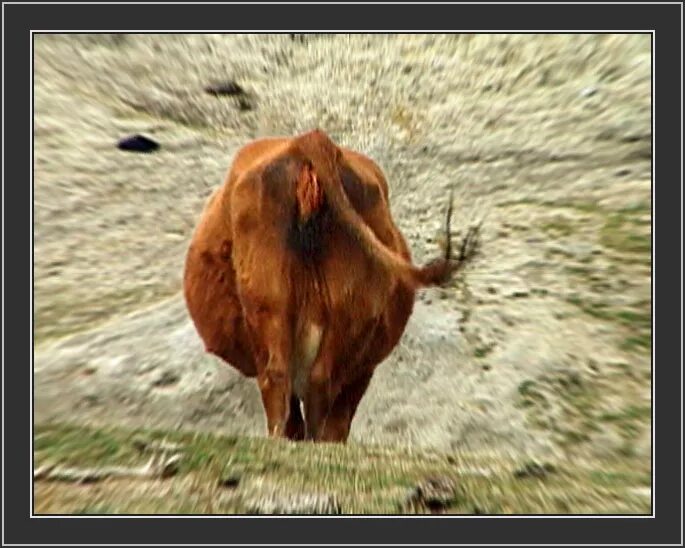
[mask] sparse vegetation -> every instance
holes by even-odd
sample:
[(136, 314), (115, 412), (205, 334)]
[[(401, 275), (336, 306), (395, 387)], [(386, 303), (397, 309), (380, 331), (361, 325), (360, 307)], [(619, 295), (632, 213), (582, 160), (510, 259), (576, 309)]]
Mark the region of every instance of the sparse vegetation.
[(552, 237), (565, 237), (571, 235), (574, 231), (572, 224), (568, 220), (562, 219), (556, 219), (558, 220), (550, 221), (545, 223), (541, 226), (542, 230), (549, 234)]
[(649, 221), (645, 222), (625, 212), (617, 212), (610, 215), (603, 228), (601, 241), (607, 247), (622, 253), (637, 254), (645, 254), (649, 255), (651, 252), (651, 234), (649, 230)]
[(621, 308), (609, 305), (605, 302), (588, 302), (577, 296), (572, 296), (567, 299), (569, 303), (578, 307), (586, 314), (603, 321), (614, 322), (624, 327), (629, 334), (620, 341), (619, 346), (622, 350), (643, 352), (651, 350), (651, 303), (643, 301), (634, 304), (634, 308)]
[[(112, 464), (131, 465), (143, 463), (147, 458), (136, 447), (135, 439), (166, 440), (178, 445), (181, 457), (178, 473), (166, 479), (110, 479), (88, 484), (41, 480), (35, 481), (36, 513), (142, 514), (155, 513), (251, 513), (266, 508), (281, 507), (280, 511), (300, 513), (308, 511), (301, 498), (306, 494), (313, 500), (336, 501), (330, 510), (348, 514), (439, 513), (483, 514), (518, 513), (650, 513), (650, 498), (629, 496), (630, 489), (649, 484), (649, 472), (641, 462), (601, 461), (566, 461), (556, 464), (504, 459), (496, 454), (471, 454), (464, 452), (442, 455), (393, 447), (295, 444), (269, 440), (145, 430), (99, 429), (59, 425), (37, 425), (34, 458), (37, 467), (49, 462), (73, 467)], [(240, 480), (226, 483), (227, 474)]]
[(492, 343), (488, 344), (476, 347), (474, 350), (474, 356), (477, 358), (482, 358), (488, 355), (494, 349), (495, 345)]

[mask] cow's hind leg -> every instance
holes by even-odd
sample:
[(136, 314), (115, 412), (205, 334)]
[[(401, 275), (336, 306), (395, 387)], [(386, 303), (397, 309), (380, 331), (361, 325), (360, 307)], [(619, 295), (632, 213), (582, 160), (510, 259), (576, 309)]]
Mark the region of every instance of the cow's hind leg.
[[(345, 355), (347, 347), (350, 343), (337, 334), (347, 332), (344, 325), (338, 329), (329, 329), (324, 337), (322, 346), (311, 370), (307, 395), (304, 401), (307, 432), (306, 438), (318, 441), (345, 441), (349, 432), (351, 420), (372, 376), (373, 367), (367, 371), (362, 367), (363, 374), (357, 374), (352, 382), (346, 382), (349, 369), (338, 364), (334, 365), (337, 356)], [(366, 322), (360, 330), (361, 334), (354, 339), (352, 347), (356, 349), (357, 355), (347, 356), (348, 364), (358, 364), (361, 356), (366, 355), (368, 346), (376, 331), (377, 319), (371, 319)], [(369, 362), (368, 358), (361, 363)], [(370, 361), (374, 365), (378, 361)], [(355, 366), (352, 370), (359, 370)]]
[(333, 399), (332, 385), (330, 371), (327, 360), (323, 359), (317, 359), (313, 365), (311, 370), (307, 392), (304, 402), (306, 426), (305, 439), (315, 441), (320, 440), (322, 435), (326, 419), (330, 411)]
[(372, 371), (363, 375), (342, 389), (336, 398), (330, 410), (324, 425), (320, 440), (330, 442), (346, 442), (349, 435), (352, 420), (356, 412), (358, 406), (367, 388), (372, 377)]
[(259, 305), (256, 312), (248, 312), (247, 316), (254, 348), (257, 352), (257, 379), (267, 420), (268, 434), (273, 437), (281, 437), (286, 435), (286, 427), (290, 413), (290, 408), (292, 389), (289, 368), (289, 359), (291, 344), (290, 331), (287, 327), (287, 322), (284, 316)]
[(273, 437), (282, 437), (286, 435), (286, 427), (290, 412), (290, 384), (287, 373), (282, 371), (281, 367), (275, 366), (271, 360), (266, 368), (258, 374), (258, 381), (267, 420), (268, 434)]

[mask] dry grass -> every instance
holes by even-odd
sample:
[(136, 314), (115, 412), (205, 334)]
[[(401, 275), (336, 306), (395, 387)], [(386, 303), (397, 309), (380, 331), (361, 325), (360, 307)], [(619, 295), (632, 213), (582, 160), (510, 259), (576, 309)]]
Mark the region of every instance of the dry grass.
[[(606, 461), (536, 462), (503, 458), (499, 455), (462, 452), (439, 455), (394, 447), (316, 445), (243, 438), (113, 429), (98, 430), (46, 424), (36, 429), (35, 453), (36, 463), (57, 462), (71, 466), (136, 465), (148, 459), (138, 449), (141, 440), (163, 439), (179, 446), (182, 459), (178, 474), (168, 479), (111, 479), (85, 484), (51, 481), (36, 481), (34, 510), (38, 513), (155, 514), (268, 513), (279, 505), (279, 511), (287, 513), (309, 513), (318, 501), (331, 500), (330, 512), (350, 514), (439, 513), (482, 514), (650, 513), (650, 470), (638, 461), (626, 462)], [(423, 499), (411, 494), (431, 480), (446, 484), (442, 492), (435, 493), (424, 488)]]

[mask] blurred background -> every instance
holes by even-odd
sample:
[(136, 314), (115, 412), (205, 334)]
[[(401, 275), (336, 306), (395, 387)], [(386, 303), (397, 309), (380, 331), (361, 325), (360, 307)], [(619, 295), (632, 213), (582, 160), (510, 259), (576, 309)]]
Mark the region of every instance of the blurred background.
[[(389, 182), (392, 213), (418, 264), (436, 254), (449, 187), (455, 186), (455, 238), (481, 221), (481, 255), (447, 287), (421, 291), (402, 342), (378, 369), (353, 423), (350, 448), (294, 448), (303, 459), (329, 459), (321, 477), (365, 477), (360, 470), (328, 466), (376, 449), (378, 463), (397, 450), (418, 467), (415, 475), (394, 474), (379, 483), (383, 496), (359, 498), (359, 490), (338, 492), (344, 512), (392, 511), (391, 494), (416, 484), (427, 462), (471, 458), (499, 478), (498, 463), (527, 463), (522, 474), (559, 482), (559, 497), (502, 488), (491, 492), (478, 484), (445, 510), (475, 512), (650, 511), (651, 456), (651, 35), (102, 35), (34, 35), (34, 197), (35, 329), (34, 404), (36, 465), (47, 462), (89, 463), (138, 462), (126, 446), (132, 435), (206, 437), (183, 472), (225, 474), (227, 464), (210, 448), (210, 436), (228, 436), (245, 457), (236, 473), (243, 485), (216, 507), (204, 503), (218, 500), (211, 489), (189, 506), (159, 505), (153, 511), (241, 511), (244, 492), (281, 484), (277, 472), (249, 469), (268, 450), (261, 402), (255, 384), (205, 352), (186, 312), (181, 291), (184, 254), (206, 198), (223, 180), (236, 149), (260, 136), (293, 135), (319, 126), (339, 144), (366, 153), (382, 167)], [(37, 483), (37, 511), (150, 511), (146, 503), (107, 502), (109, 495), (75, 492)], [(140, 133), (160, 145), (146, 154), (117, 148), (118, 141)], [(565, 477), (559, 463), (588, 463), (587, 475)], [(520, 498), (502, 500), (504, 490)], [(571, 497), (569, 483), (581, 491)]]

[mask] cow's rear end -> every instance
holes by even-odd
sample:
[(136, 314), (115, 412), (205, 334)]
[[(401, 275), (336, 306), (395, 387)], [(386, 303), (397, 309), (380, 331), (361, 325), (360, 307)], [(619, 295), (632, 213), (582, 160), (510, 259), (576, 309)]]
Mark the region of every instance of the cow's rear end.
[[(256, 357), (257, 375), (267, 416), (269, 431), (274, 435), (292, 432), (318, 439), (340, 437), (330, 430), (337, 422), (332, 419), (327, 433), (325, 425), (337, 396), (361, 378), (368, 382), (366, 354), (397, 284), (390, 272), (379, 268), (344, 226), (325, 193), (326, 178), (337, 176), (337, 162), (346, 163), (338, 148), (324, 136), (317, 133), (294, 139), (284, 147), (280, 145), (255, 157), (253, 167), (234, 182), (230, 191), (230, 211), (233, 241), (232, 259), (236, 274), (237, 289), (251, 343)], [(380, 232), (389, 246), (399, 241), (389, 221), (386, 202), (379, 184), (373, 180), (365, 181), (356, 174), (352, 166), (345, 164), (349, 193), (359, 197), (360, 212)], [(351, 409), (345, 409), (343, 418), (347, 421)], [(304, 408), (304, 418), (300, 413), (300, 400)], [(344, 184), (340, 176), (333, 184)]]
[(257, 377), (271, 435), (344, 442), (349, 432), (350, 423), (377, 364), (386, 357), (398, 341), (411, 314), (416, 286), (434, 283), (446, 270), (446, 259), (423, 268), (412, 265), (408, 249), (389, 212), (387, 186), (379, 168), (363, 155), (337, 147), (324, 133), (316, 130), (295, 138), (257, 141), (239, 151), (226, 182), (209, 203), (193, 239), (186, 266), (186, 299), (195, 324), (208, 349), (248, 375)]

